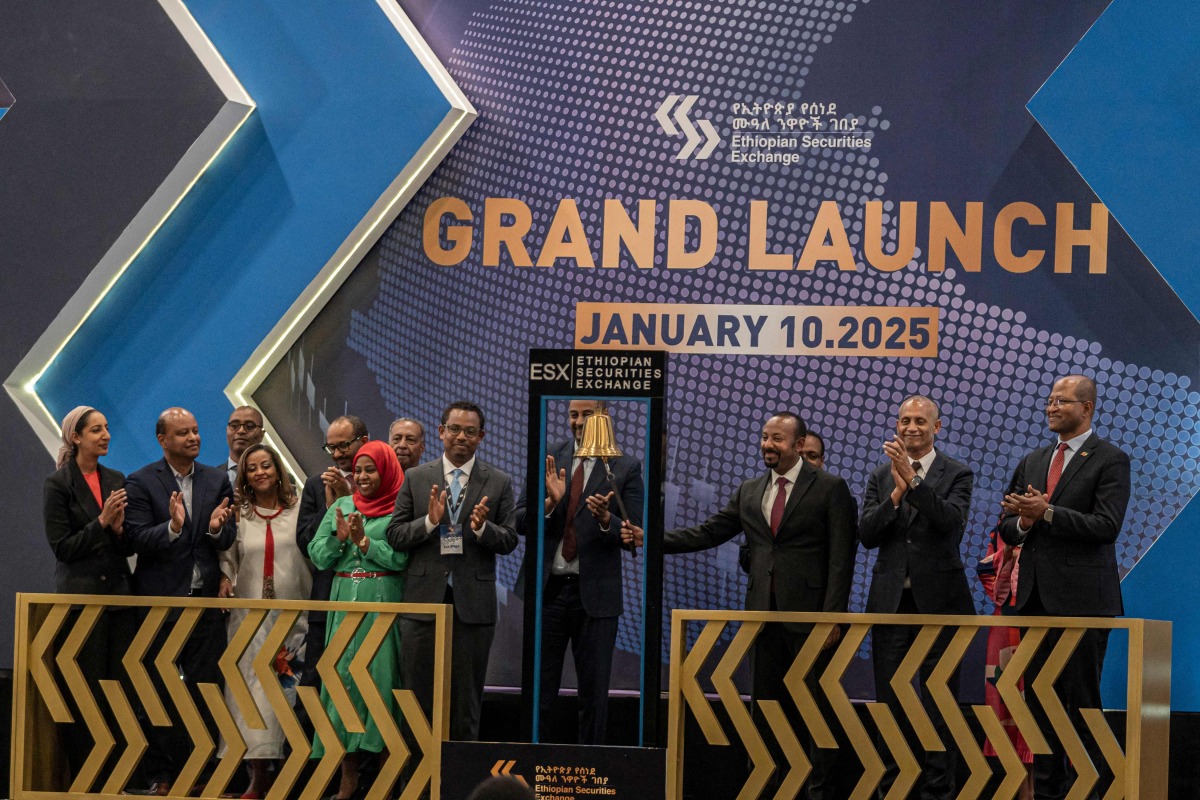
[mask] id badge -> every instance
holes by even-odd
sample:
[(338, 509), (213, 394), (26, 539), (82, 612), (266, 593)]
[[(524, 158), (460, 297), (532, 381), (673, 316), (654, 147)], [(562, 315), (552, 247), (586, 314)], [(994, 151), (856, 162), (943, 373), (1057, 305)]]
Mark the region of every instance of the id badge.
[(461, 528), (454, 524), (443, 524), (439, 526), (440, 552), (441, 555), (463, 555), (463, 545)]

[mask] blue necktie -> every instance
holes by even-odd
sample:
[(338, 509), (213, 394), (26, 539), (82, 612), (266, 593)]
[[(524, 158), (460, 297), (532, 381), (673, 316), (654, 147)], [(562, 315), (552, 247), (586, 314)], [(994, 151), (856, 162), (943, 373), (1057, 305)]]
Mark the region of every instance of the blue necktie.
[(462, 469), (456, 467), (451, 474), (453, 479), (450, 488), (450, 502), (453, 509), (458, 509), (463, 488), (461, 483), (461, 479), (464, 473)]

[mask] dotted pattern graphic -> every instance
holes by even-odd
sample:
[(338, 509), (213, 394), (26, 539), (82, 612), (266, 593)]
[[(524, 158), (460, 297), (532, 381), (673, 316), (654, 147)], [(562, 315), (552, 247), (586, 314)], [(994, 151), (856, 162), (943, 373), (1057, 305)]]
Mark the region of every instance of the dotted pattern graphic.
[[(1133, 493), (1117, 553), (1123, 573), (1131, 568), (1195, 492), (1200, 444), (1196, 411), (1200, 398), (1187, 377), (1106, 358), (1102, 342), (1030, 327), (1023, 313), (970, 298), (952, 270), (931, 275), (920, 260), (897, 274), (872, 270), (752, 273), (745, 269), (749, 197), (770, 201), (774, 244), (799, 249), (821, 199), (836, 198), (847, 214), (867, 200), (884, 200), (886, 229), (899, 209), (886, 197), (888, 175), (877, 157), (844, 150), (814, 151), (801, 165), (741, 165), (725, 162), (726, 143), (707, 162), (673, 160), (680, 143), (660, 130), (652, 113), (667, 93), (701, 95), (693, 114), (718, 120), (734, 101), (753, 98), (807, 99), (804, 83), (815, 52), (851, 21), (858, 3), (815, 0), (751, 9), (738, 2), (650, 3), (612, 1), (569, 4), (503, 0), (474, 19), (447, 68), (481, 112), (479, 119), (385, 236), (379, 294), (370, 312), (354, 317), (349, 346), (366, 358), (389, 408), (431, 419), (450, 397), (477, 397), (492, 420), (481, 454), (522, 481), (526, 458), (527, 348), (572, 346), (575, 301), (848, 305), (927, 305), (941, 307), (940, 356), (935, 359), (802, 358), (671, 356), (668, 404), (667, 526), (694, 525), (721, 507), (740, 481), (760, 473), (757, 432), (770, 410), (795, 409), (827, 438), (829, 470), (844, 477), (860, 499), (903, 396), (926, 392), (940, 402), (945, 425), (937, 447), (974, 467), (977, 479), (963, 551), (969, 573), (983, 555), (999, 502), (1019, 458), (1050, 440), (1040, 403), (1055, 377), (1078, 370), (1094, 375), (1101, 389), (1095, 428), (1133, 459)], [(550, 268), (515, 268), (503, 248), (500, 268), (482, 268), (481, 221), (486, 197), (515, 197), (531, 205), (534, 222), (526, 243), (536, 262), (558, 198), (579, 198), (581, 218), (598, 256), (604, 197), (621, 198), (630, 210), (638, 198), (658, 198), (657, 266), (643, 271), (624, 258), (619, 269), (584, 269), (562, 262)], [(747, 588), (732, 543), (711, 552), (668, 558), (663, 608), (740, 608)], [(723, 221), (715, 263), (697, 271), (664, 268), (668, 197), (704, 198)], [(434, 267), (422, 252), (423, 213), (431, 201), (444, 195), (465, 199), (476, 221), (470, 254), (460, 266)], [(873, 555), (859, 551), (850, 609), (863, 610)], [(868, 137), (888, 128), (883, 108), (858, 118)], [(500, 581), (511, 588), (520, 559), (500, 559)], [(856, 217), (847, 230), (853, 250), (861, 252), (863, 221)], [(991, 612), (980, 586), (974, 594), (980, 612)], [(637, 652), (624, 627), (620, 647)], [(631, 588), (626, 607), (639, 607)]]

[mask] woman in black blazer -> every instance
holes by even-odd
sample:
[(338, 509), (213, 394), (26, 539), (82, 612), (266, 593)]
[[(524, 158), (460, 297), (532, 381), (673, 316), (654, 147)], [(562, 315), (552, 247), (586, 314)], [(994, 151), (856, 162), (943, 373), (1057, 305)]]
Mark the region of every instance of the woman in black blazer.
[[(69, 412), (63, 422), (57, 471), (46, 479), (44, 487), (44, 520), (47, 539), (56, 557), (56, 588), (59, 593), (99, 595), (130, 594), (128, 555), (133, 553), (122, 537), (126, 504), (123, 474), (99, 465), (99, 458), (107, 454), (110, 439), (106, 417), (94, 408), (80, 406)], [(136, 619), (133, 607), (111, 607), (101, 614), (79, 653), (78, 662), (93, 691), (93, 696), (102, 697), (98, 681), (104, 679), (125, 680), (121, 660), (135, 633)], [(74, 775), (92, 750), (92, 740), (84, 725), (79, 721), (66, 727), (66, 749)], [(79, 615), (72, 613), (64, 624), (60, 638), (69, 633)]]

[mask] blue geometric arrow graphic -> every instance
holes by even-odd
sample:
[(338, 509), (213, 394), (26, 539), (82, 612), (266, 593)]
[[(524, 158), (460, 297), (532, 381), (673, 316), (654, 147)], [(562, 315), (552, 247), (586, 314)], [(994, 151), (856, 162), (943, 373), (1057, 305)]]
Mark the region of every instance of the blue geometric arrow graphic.
[(76, 404), (87, 403), (107, 411), (114, 438), (114, 465), (127, 470), (161, 455), (153, 434), (154, 419), (165, 406), (182, 405), (196, 413), (205, 441), (200, 459), (212, 463), (223, 461), (225, 446), (220, 434), (231, 403), (225, 391), (256, 353), (260, 355), (333, 291), (355, 263), (355, 258), (394, 217), (412, 189), (463, 132), (475, 114), (391, 0), (311, 4), (302, 10), (282, 0), (230, 4), (213, 0), (192, 0), (187, 9), (259, 106), (30, 387), (45, 406), (46, 427)]
[[(1195, 214), (1200, 202), (1195, 164), (1200, 163), (1200, 101), (1200, 17), (1193, 4), (1176, 0), (1116, 0), (1030, 102), (1028, 108), (1192, 313), (1200, 317), (1200, 273), (1194, 268), (1197, 245)], [(1177, 664), (1193, 663), (1200, 654), (1200, 622), (1179, 594), (1192, 595), (1197, 586), (1192, 532), (1200, 525), (1200, 507), (1194, 497), (1122, 582), (1127, 615), (1172, 620)], [(1125, 641), (1113, 641), (1105, 672), (1105, 702), (1119, 702), (1125, 685)], [(1172, 709), (1200, 711), (1200, 682), (1186, 679), (1173, 681)], [(1182, 412), (1195, 422), (1199, 412), (1194, 402)]]

